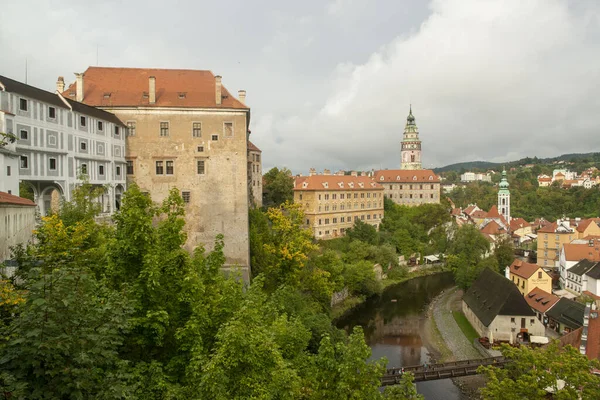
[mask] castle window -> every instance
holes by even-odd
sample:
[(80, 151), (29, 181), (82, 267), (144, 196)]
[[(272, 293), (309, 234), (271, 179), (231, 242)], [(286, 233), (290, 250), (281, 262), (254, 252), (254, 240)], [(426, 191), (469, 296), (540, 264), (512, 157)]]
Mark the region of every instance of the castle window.
[(233, 122), (224, 122), (223, 131), (224, 138), (225, 137), (233, 137)]
[(197, 174), (202, 175), (206, 174), (205, 173), (205, 160), (197, 160)]
[(166, 161), (166, 174), (169, 175), (173, 175), (174, 173), (174, 161), (170, 160), (172, 161)]
[(191, 197), (191, 192), (187, 191), (182, 191), (182, 198), (184, 203), (190, 203)]
[(50, 158), (49, 161), (49, 170), (56, 170), (57, 168), (57, 159), (55, 158)]
[(22, 111), (28, 111), (28, 101), (25, 99), (21, 98), (20, 101), (19, 105), (19, 109)]
[(23, 140), (27, 140), (28, 138), (28, 131), (26, 130), (20, 130), (20, 139)]
[(136, 132), (136, 122), (134, 121), (127, 121), (127, 136), (135, 136)]
[(201, 136), (201, 123), (199, 122), (196, 122), (192, 123), (192, 136), (196, 138), (202, 137)]
[(98, 169), (98, 173), (101, 177), (102, 176), (104, 175), (104, 167), (103, 165), (99, 165)]
[(126, 163), (126, 171), (127, 175), (133, 175), (134, 173), (134, 168), (133, 161), (131, 160), (127, 160)]
[(163, 175), (164, 173), (164, 165), (163, 161), (156, 161), (155, 165), (156, 175)]
[(21, 156), (20, 159), (20, 168), (23, 169), (28, 169), (28, 157), (26, 156)]
[(164, 122), (160, 122), (160, 135), (161, 137), (165, 137), (169, 136), (169, 122), (165, 121)]

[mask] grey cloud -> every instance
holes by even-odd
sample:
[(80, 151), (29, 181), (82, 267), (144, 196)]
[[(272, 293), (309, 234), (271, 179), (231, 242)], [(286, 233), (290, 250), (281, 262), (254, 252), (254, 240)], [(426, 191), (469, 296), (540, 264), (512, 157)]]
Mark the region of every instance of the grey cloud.
[[(554, 0), (475, 0), (391, 1), (345, 0), (292, 2), (270, 1), (243, 1), (201, 2), (118, 1), (88, 2), (61, 0), (11, 2), (3, 7), (3, 23), (0, 27), (0, 52), (5, 55), (0, 73), (23, 80), (25, 59), (29, 60), (29, 83), (52, 90), (58, 74), (72, 80), (71, 73), (95, 64), (98, 45), (100, 65), (210, 69), (224, 76), (224, 84), (231, 90), (246, 89), (252, 112), (252, 140), (262, 149), (265, 169), (277, 164), (304, 173), (309, 167), (339, 169), (397, 168), (399, 164), (399, 145), (409, 104), (412, 103), (423, 142), (425, 166), (430, 167), (475, 159), (503, 161), (528, 155), (548, 156), (573, 151), (591, 151), (598, 148), (600, 56), (597, 50), (600, 39), (600, 5), (594, 0), (573, 2)], [(28, 26), (21, 24), (26, 15)]]

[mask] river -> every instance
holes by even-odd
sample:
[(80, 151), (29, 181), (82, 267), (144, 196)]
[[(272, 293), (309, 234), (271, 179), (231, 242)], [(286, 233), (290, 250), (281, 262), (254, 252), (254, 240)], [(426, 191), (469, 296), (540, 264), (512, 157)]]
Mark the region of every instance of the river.
[[(416, 278), (387, 288), (381, 296), (372, 297), (365, 302), (337, 321), (337, 326), (350, 331), (354, 326), (359, 325), (363, 327), (366, 340), (372, 350), (372, 359), (387, 358), (389, 367), (398, 367), (422, 364), (436, 358), (433, 347), (427, 343), (426, 325), (428, 325), (426, 309), (431, 300), (444, 290), (454, 285), (452, 274), (450, 272)], [(426, 400), (458, 400), (463, 398), (458, 388), (449, 379), (417, 383), (418, 392), (424, 395)]]

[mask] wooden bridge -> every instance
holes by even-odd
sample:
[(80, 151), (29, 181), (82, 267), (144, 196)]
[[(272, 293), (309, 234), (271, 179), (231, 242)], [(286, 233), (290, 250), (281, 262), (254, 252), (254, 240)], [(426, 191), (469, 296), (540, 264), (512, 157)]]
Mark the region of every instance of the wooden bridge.
[(402, 370), (413, 373), (415, 382), (443, 379), (472, 375), (476, 375), (478, 367), (491, 365), (499, 367), (503, 367), (508, 361), (501, 357), (492, 357), (488, 358), (467, 360), (433, 364), (412, 366), (387, 369), (386, 373), (382, 378), (382, 386), (386, 386), (398, 384), (402, 377)]

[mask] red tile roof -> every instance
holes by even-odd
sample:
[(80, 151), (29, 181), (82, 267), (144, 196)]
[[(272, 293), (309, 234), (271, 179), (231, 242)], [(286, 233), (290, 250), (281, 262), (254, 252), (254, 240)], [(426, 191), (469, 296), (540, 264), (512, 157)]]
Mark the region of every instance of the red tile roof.
[(498, 235), (507, 232), (495, 221), (493, 220), (488, 223), (482, 228), (481, 227), (480, 232), (490, 235)]
[(518, 260), (514, 260), (510, 267), (510, 272), (514, 274), (523, 278), (528, 279), (537, 271), (541, 268), (540, 266), (517, 259)]
[(4, 204), (9, 205), (32, 206), (36, 206), (36, 204), (32, 201), (28, 199), (17, 196), (3, 192), (0, 191), (0, 205)]
[(590, 261), (600, 261), (600, 251), (599, 242), (595, 240), (594, 244), (596, 245), (590, 247), (589, 244), (580, 244), (572, 243), (564, 244), (564, 249), (565, 257), (566, 261), (580, 261), (584, 259), (588, 259)]
[[(211, 71), (201, 70), (168, 69), (90, 67), (85, 72), (83, 77), (84, 95), (83, 102), (89, 105), (107, 107), (125, 107), (129, 106), (158, 107), (209, 108), (225, 108), (248, 109), (245, 105), (232, 96), (223, 85), (222, 88), (222, 104), (217, 106), (215, 96), (215, 77)], [(147, 96), (149, 89), (149, 79), (152, 75), (156, 78), (156, 100), (155, 104), (150, 104)], [(72, 83), (62, 95), (75, 100), (76, 83)]]
[(543, 290), (537, 287), (536, 287), (526, 295), (525, 294), (525, 299), (530, 306), (535, 310), (541, 313), (545, 313), (549, 309), (559, 300), (559, 297)]
[(473, 211), (470, 215), (472, 218), (485, 219), (488, 215), (488, 213), (482, 210), (475, 210), (477, 211)]
[(552, 178), (548, 177), (547, 178), (543, 177), (539, 178), (538, 177), (538, 181), (543, 182), (551, 182), (552, 180)]
[(467, 207), (464, 211), (467, 215), (471, 215), (471, 213), (478, 207), (475, 205), (471, 205)]
[(377, 182), (382, 183), (390, 183), (394, 182), (411, 183), (415, 182), (420, 183), (428, 182), (435, 183), (440, 183), (440, 178), (431, 170), (380, 170), (375, 172), (373, 179)]
[(249, 140), (247, 146), (249, 151), (262, 152), (259, 148), (250, 141)]
[(532, 225), (522, 218), (512, 218), (510, 224), (510, 229), (513, 231), (520, 229), (520, 228), (529, 227)]
[(373, 181), (369, 177), (365, 176), (337, 175), (313, 175), (311, 176), (295, 177), (294, 182), (294, 190), (312, 190), (327, 191), (336, 190), (341, 191), (364, 190), (384, 190), (383, 186)]
[(486, 218), (492, 218), (499, 219), (504, 225), (508, 225), (506, 220), (503, 216), (499, 214), (498, 209), (496, 205), (493, 205), (488, 213)]
[(590, 225), (590, 224), (594, 223), (598, 224), (600, 221), (600, 219), (598, 218), (591, 218), (583, 220), (577, 225), (577, 231), (583, 233)]

